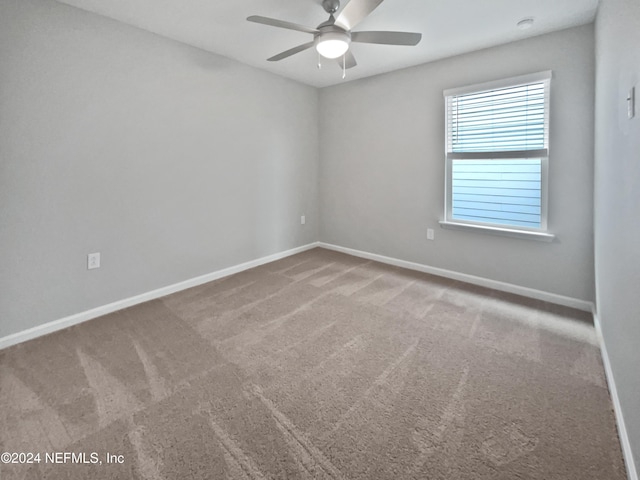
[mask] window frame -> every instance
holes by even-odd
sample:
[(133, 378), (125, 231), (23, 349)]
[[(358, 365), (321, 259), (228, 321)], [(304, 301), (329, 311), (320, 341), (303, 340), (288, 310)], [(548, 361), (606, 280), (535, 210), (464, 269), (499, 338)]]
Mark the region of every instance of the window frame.
[[(439, 221), (442, 227), (449, 228), (465, 229), (515, 237), (551, 241), (555, 236), (548, 232), (548, 200), (550, 100), (552, 71), (543, 71), (536, 73), (501, 79), (494, 81), (460, 87), (443, 91), (445, 110), (445, 179), (444, 220)], [(534, 83), (545, 83), (545, 148), (534, 150), (504, 151), (470, 152), (454, 152), (450, 140), (450, 117), (449, 99), (456, 96), (520, 86)], [(453, 161), (458, 159), (486, 161), (504, 159), (541, 159), (540, 228), (495, 223), (483, 222), (453, 218), (452, 203), (452, 183), (453, 179), (452, 170)]]

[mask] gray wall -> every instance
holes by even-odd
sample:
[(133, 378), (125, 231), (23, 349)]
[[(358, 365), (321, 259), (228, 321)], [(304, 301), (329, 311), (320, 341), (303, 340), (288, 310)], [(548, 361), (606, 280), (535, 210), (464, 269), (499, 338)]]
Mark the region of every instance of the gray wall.
[[(111, 302), (317, 240), (318, 90), (49, 0), (2, 0), (0, 4), (0, 337)], [(96, 251), (102, 252), (102, 269), (86, 271), (86, 254)], [(307, 225), (300, 226), (301, 214), (307, 215)]]
[[(596, 284), (597, 307), (602, 330), (635, 460), (636, 469), (640, 471), (640, 327), (640, 304), (638, 299), (640, 292), (640, 3), (636, 0), (602, 0), (596, 24), (596, 68), (595, 231)], [(636, 87), (636, 117), (630, 121), (627, 117), (626, 97), (631, 86)]]
[[(593, 140), (594, 55), (593, 26), (587, 25), (345, 84), (320, 90), (321, 161), (320, 165), (321, 241), (589, 301), (593, 300)], [(440, 229), (437, 221), (443, 217), (444, 179), (444, 89), (545, 70), (553, 70), (551, 97), (549, 228), (558, 238), (552, 243), (502, 237), (473, 232)], [(426, 241), (427, 227), (435, 228), (435, 241)]]

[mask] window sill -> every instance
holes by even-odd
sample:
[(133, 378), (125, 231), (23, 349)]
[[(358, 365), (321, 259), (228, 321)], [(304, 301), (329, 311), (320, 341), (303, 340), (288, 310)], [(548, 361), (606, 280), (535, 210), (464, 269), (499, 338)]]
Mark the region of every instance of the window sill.
[(463, 230), (481, 232), (491, 234), (539, 241), (550, 242), (555, 239), (555, 235), (549, 233), (515, 229), (500, 227), (468, 224), (448, 221), (440, 221), (439, 223), (442, 228)]

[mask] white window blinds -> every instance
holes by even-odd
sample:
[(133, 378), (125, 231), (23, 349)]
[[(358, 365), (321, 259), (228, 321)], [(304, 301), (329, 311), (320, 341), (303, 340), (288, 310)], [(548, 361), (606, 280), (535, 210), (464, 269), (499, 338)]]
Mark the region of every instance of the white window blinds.
[(448, 221), (461, 221), (465, 223), (498, 225), (537, 230), (546, 229), (546, 163), (548, 155), (550, 71), (481, 85), (445, 91), (446, 107), (447, 199), (445, 215)]
[(451, 133), (449, 151), (454, 152), (519, 151), (528, 150), (541, 150), (547, 148), (548, 124), (546, 113), (547, 81), (531, 84), (476, 93), (448, 97), (448, 103)]

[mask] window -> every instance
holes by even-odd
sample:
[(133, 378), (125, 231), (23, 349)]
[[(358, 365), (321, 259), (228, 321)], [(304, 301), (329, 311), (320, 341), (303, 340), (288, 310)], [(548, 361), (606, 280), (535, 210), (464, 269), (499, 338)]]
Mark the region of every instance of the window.
[(445, 219), (442, 225), (466, 228), (482, 228), (490, 231), (549, 239), (554, 237), (547, 233), (546, 206), (549, 123), (549, 96), (551, 72), (543, 72), (520, 77), (445, 91), (446, 115), (446, 180)]

